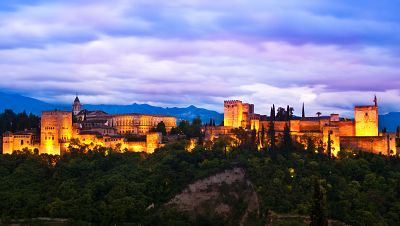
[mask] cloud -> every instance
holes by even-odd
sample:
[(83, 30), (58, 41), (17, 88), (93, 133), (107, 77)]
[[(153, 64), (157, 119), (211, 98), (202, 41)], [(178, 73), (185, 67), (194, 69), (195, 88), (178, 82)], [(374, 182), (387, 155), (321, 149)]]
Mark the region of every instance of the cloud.
[[(18, 92), (52, 102), (70, 102), (75, 92), (79, 92), (84, 103), (108, 103), (127, 104), (135, 102), (156, 104), (164, 106), (184, 106), (193, 104), (222, 111), (223, 99), (238, 98), (255, 103), (257, 109), (268, 109), (270, 104), (299, 106), (305, 101), (309, 114), (318, 111), (348, 114), (354, 104), (369, 101), (375, 92), (382, 100), (382, 111), (398, 110), (399, 64), (398, 44), (400, 31), (396, 6), (390, 1), (383, 4), (372, 1), (364, 1), (358, 4), (350, 4), (346, 1), (323, 2), (319, 1), (231, 1), (149, 1), (58, 1), (46, 1), (16, 2), (12, 5), (0, 4), (0, 87), (6, 90)], [(385, 9), (385, 13), (373, 9)]]

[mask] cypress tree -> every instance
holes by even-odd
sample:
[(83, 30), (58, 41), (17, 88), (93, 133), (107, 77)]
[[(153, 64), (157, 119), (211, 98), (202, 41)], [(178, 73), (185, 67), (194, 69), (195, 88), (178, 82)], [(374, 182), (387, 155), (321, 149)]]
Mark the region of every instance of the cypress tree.
[(305, 116), (305, 111), (304, 107), (304, 103), (303, 101), (302, 110), (302, 117), (304, 120)]
[(330, 159), (331, 155), (331, 150), (332, 152), (331, 148), (332, 150), (331, 143), (332, 143), (331, 138), (331, 133), (333, 132), (329, 131), (328, 130), (328, 134), (327, 149), (327, 154)]
[(290, 109), (289, 105), (287, 105), (286, 116), (285, 115), (285, 120), (288, 121), (290, 120)]
[(273, 104), (272, 112), (272, 116), (271, 114), (272, 120), (276, 121), (275, 120), (276, 111), (275, 113), (275, 107)]
[(268, 132), (270, 141), (270, 148), (271, 150), (275, 150), (275, 131), (274, 127), (275, 111), (275, 107), (273, 104), (273, 107), (271, 109), (271, 114), (270, 119), (269, 128)]
[(328, 225), (328, 221), (326, 216), (325, 209), (324, 196), (320, 183), (318, 179), (314, 179), (314, 190), (312, 203), (311, 216), (311, 221), (310, 226), (326, 226)]
[(261, 142), (260, 142), (262, 147), (264, 147), (265, 133), (265, 129), (264, 125), (262, 125), (261, 136)]
[(271, 106), (270, 113), (270, 121), (274, 120), (273, 119), (273, 109)]
[(288, 152), (292, 149), (293, 145), (292, 147), (292, 138), (290, 132), (290, 128), (289, 123), (286, 123), (284, 128), (283, 141), (283, 145), (284, 145), (283, 149)]

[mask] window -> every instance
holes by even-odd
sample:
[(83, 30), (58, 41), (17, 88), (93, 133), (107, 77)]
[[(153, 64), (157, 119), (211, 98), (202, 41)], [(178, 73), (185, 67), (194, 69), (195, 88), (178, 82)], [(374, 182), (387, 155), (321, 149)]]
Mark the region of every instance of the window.
[(23, 139), (22, 141), (21, 139), (21, 145), (25, 144), (24, 143)]

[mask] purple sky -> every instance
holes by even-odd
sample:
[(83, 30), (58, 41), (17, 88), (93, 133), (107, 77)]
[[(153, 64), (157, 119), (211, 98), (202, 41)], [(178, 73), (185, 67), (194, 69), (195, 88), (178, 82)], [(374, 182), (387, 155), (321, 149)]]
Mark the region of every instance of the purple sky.
[(100, 1), (56, 0), (52, 1), (31, 0), (0, 1), (0, 87), (2, 91), (19, 93), (50, 102), (72, 102), (75, 92), (79, 92), (82, 103), (129, 104), (134, 102), (165, 106), (182, 106), (193, 105), (222, 111), (224, 99), (241, 99), (255, 104), (257, 113), (269, 113), (269, 105), (293, 105), (298, 115), (304, 101), (307, 115), (313, 115), (318, 111), (328, 114), (334, 112), (350, 115), (354, 104), (372, 104), (373, 94), (378, 96), (381, 113), (400, 110), (399, 88), (400, 84), (400, 2), (396, 0), (357, 0), (351, 1), (289, 0), (285, 1), (265, 0), (194, 0), (154, 1), (148, 0), (128, 1), (124, 0)]

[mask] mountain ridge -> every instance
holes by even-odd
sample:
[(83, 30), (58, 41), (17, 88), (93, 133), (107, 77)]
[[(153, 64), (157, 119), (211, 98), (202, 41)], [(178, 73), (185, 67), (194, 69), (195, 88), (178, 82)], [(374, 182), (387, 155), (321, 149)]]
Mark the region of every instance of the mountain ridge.
[[(200, 117), (203, 122), (208, 122), (212, 118), (219, 124), (223, 119), (223, 114), (215, 111), (197, 107), (193, 105), (186, 107), (166, 107), (154, 106), (147, 104), (142, 104), (134, 103), (130, 105), (115, 105), (101, 104), (97, 105), (93, 104), (84, 104), (83, 107), (88, 110), (101, 110), (111, 114), (135, 113), (150, 114), (158, 114), (175, 116), (179, 122), (179, 120), (191, 120), (196, 117)], [(2, 112), (6, 109), (11, 109), (15, 112), (19, 113), (24, 111), (38, 115), (40, 115), (42, 111), (58, 109), (61, 110), (71, 110), (71, 105), (65, 104), (51, 104), (43, 101), (17, 94), (13, 94), (0, 92), (0, 112)]]

